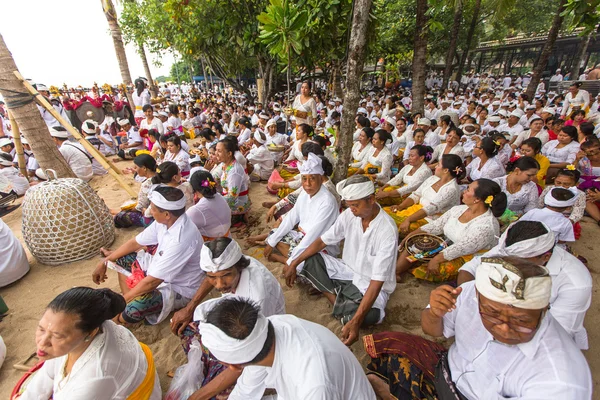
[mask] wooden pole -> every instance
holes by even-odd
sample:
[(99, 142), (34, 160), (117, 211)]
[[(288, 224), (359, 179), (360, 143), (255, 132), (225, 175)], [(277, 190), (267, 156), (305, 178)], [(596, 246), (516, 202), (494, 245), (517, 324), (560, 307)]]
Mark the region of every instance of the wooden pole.
[(14, 75), (20, 80), (25, 87), (35, 98), (37, 103), (46, 109), (61, 125), (79, 141), (84, 147), (117, 181), (133, 198), (137, 197), (137, 193), (127, 183), (123, 178), (121, 173), (115, 165), (107, 159), (93, 146), (86, 140), (81, 135), (70, 123), (69, 121), (65, 120), (43, 96), (27, 81), (23, 77), (18, 71), (13, 71)]
[(15, 146), (19, 168), (20, 171), (23, 176), (28, 177), (25, 158), (24, 156), (24, 152), (22, 143), (19, 129), (17, 121), (15, 120), (11, 111), (9, 109), (8, 114), (12, 129), (12, 135)]

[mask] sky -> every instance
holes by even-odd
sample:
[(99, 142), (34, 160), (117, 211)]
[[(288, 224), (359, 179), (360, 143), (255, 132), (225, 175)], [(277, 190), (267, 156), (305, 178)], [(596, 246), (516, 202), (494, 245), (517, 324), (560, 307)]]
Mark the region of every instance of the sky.
[[(42, 83), (48, 86), (54, 85), (60, 87), (65, 83), (69, 86), (78, 86), (91, 87), (95, 81), (101, 87), (104, 83), (117, 84), (122, 81), (112, 39), (109, 33), (108, 24), (103, 12), (100, 0), (0, 0), (1, 16), (0, 31), (22, 75), (36, 83)], [(125, 45), (131, 76), (133, 80), (140, 76), (145, 76), (142, 62), (133, 45)], [(160, 59), (162, 66), (158, 67), (153, 64), (157, 56), (147, 53), (153, 78), (162, 75), (168, 76), (173, 62), (173, 54), (168, 54)], [(113, 0), (118, 9), (117, 1)]]

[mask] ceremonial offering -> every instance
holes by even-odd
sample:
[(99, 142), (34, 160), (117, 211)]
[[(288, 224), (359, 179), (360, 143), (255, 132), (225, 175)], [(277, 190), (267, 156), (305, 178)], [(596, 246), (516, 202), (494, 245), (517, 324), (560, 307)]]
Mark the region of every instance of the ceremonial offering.
[(429, 234), (418, 234), (408, 238), (405, 243), (405, 248), (410, 255), (408, 258), (411, 262), (419, 260), (426, 261), (430, 260), (447, 246), (446, 242), (441, 238), (437, 236)]

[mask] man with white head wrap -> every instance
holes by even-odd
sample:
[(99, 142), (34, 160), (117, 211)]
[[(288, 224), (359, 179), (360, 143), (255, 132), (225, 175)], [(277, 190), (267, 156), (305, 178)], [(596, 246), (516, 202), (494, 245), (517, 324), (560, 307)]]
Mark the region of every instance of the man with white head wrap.
[[(282, 146), (284, 147), (288, 145), (288, 136), (277, 132), (277, 124), (274, 119), (270, 119), (265, 126), (265, 131), (267, 138), (265, 144), (268, 148), (268, 146)], [(270, 151), (273, 159), (276, 163), (280, 162), (283, 155), (283, 151)]]
[[(396, 287), (395, 269), (398, 245), (397, 240), (398, 235), (395, 223), (381, 208), (376, 201), (374, 184), (368, 177), (356, 175), (337, 184), (337, 190), (348, 207), (338, 218), (333, 226), (317, 239), (284, 270), (288, 286), (292, 285), (296, 277), (296, 273), (309, 280), (316, 289), (322, 292), (333, 305), (333, 315), (341, 319), (342, 325), (342, 339), (348, 346), (358, 339), (359, 328), (364, 325), (372, 325), (381, 322), (385, 315), (384, 310), (390, 295)], [(342, 259), (335, 258), (329, 254), (321, 253), (326, 247), (340, 243), (343, 239), (344, 245)]]
[[(323, 183), (325, 178), (321, 159), (313, 153), (309, 153), (306, 160), (298, 167), (300, 172), (303, 191), (298, 197), (294, 206), (286, 215), (279, 227), (270, 234), (266, 241), (267, 245), (264, 252), (265, 257), (290, 265), (296, 258), (328, 229), (333, 225), (339, 214), (339, 208), (335, 198)], [(330, 246), (328, 250), (334, 254), (339, 254), (338, 246)], [(271, 252), (276, 247), (283, 256), (275, 255)]]
[[(208, 294), (214, 289), (221, 293), (222, 298), (234, 297), (243, 298), (251, 301), (258, 306), (265, 317), (285, 314), (285, 301), (281, 287), (277, 280), (265, 266), (255, 259), (251, 257), (244, 256), (240, 247), (235, 240), (226, 237), (222, 237), (206, 243), (202, 246), (200, 265), (206, 276), (197, 292), (187, 306), (175, 313), (171, 321), (171, 331), (181, 337), (184, 350), (187, 354), (191, 341), (195, 338), (202, 344), (202, 336), (198, 329), (198, 321), (204, 320), (206, 314), (215, 304), (215, 298), (201, 303)], [(211, 361), (211, 358), (207, 352), (204, 361), (205, 379), (202, 386), (194, 395), (200, 398), (208, 398), (229, 393), (241, 373), (233, 370), (222, 364)], [(218, 374), (220, 379), (214, 379)]]
[[(203, 241), (202, 237), (196, 226), (185, 214), (186, 197), (180, 189), (162, 185), (158, 185), (149, 192), (150, 212), (154, 220), (145, 230), (113, 251), (101, 249), (105, 257), (97, 266), (92, 275), (93, 282), (99, 284), (107, 279), (107, 268), (109, 261), (119, 271), (118, 278), (127, 306), (118, 319), (120, 323), (137, 323), (145, 319), (152, 324), (159, 324), (172, 311), (184, 307), (190, 300), (200, 285), (203, 274), (200, 268), (200, 252)], [(132, 271), (138, 266), (143, 272), (144, 278), (138, 281), (134, 278), (128, 279), (127, 273)], [(150, 246), (153, 250), (144, 251)]]
[(435, 148), (437, 146), (442, 142), (439, 136), (435, 131), (431, 130), (431, 121), (427, 118), (419, 118), (417, 122), (418, 127), (422, 129), (425, 133), (425, 142), (424, 140), (425, 145)]
[(548, 269), (552, 282), (552, 288), (550, 300), (551, 307), (549, 312), (570, 335), (580, 349), (588, 349), (587, 333), (583, 325), (585, 315), (591, 303), (592, 281), (591, 275), (585, 265), (574, 256), (559, 246), (555, 246), (555, 236), (551, 230), (541, 222), (519, 220), (510, 226), (500, 238), (498, 245), (480, 257), (476, 257), (461, 267), (458, 278), (458, 284), (473, 280), (480, 265), (482, 257), (510, 256), (521, 257), (535, 264), (544, 266)]
[(534, 208), (523, 215), (519, 220), (522, 221), (536, 221), (543, 222), (548, 228), (554, 232), (556, 243), (574, 242), (575, 238), (573, 224), (570, 219), (563, 214), (567, 210), (574, 206), (578, 198), (580, 191), (575, 187), (567, 189), (560, 187), (554, 187), (546, 193), (544, 200), (545, 208)]
[(135, 157), (137, 150), (144, 149), (143, 140), (139, 132), (138, 128), (132, 125), (129, 119), (125, 118), (116, 120), (122, 130), (126, 132), (126, 141), (123, 141), (119, 146), (118, 156), (124, 159), (128, 157)]
[(93, 175), (92, 159), (82, 145), (77, 142), (70, 142), (68, 139), (70, 134), (61, 126), (49, 127), (50, 134), (65, 160), (78, 178), (88, 182), (92, 179)]
[(274, 168), (274, 161), (269, 151), (265, 145), (267, 138), (266, 134), (261, 129), (257, 128), (254, 133), (252, 139), (252, 147), (246, 155), (246, 160), (254, 167), (250, 175), (250, 180), (256, 182), (262, 180), (267, 181), (272, 173)]
[(355, 356), (328, 328), (290, 315), (277, 315), (265, 317), (258, 307), (249, 300), (237, 298), (227, 298), (217, 302), (207, 313), (199, 328), (202, 333), (203, 343), (215, 358), (242, 374), (229, 397), (230, 400), (260, 400), (266, 389), (276, 389), (279, 398), (287, 400), (335, 400), (350, 399), (375, 400), (375, 394)]

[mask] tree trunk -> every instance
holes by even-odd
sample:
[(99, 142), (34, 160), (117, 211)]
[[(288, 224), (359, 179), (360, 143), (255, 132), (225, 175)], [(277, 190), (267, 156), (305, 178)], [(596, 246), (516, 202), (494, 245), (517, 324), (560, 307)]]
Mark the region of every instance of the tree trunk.
[(412, 97), (413, 103), (410, 111), (413, 114), (417, 112), (424, 113), (424, 100), (426, 89), (425, 85), (426, 73), (427, 49), (427, 33), (428, 29), (427, 25), (428, 19), (426, 13), (428, 9), (428, 0), (417, 0), (416, 21), (416, 26), (414, 40), (414, 49), (412, 67)]
[(481, 0), (476, 0), (474, 5), (473, 14), (469, 28), (466, 41), (465, 48), (460, 60), (457, 72), (456, 79), (459, 83), (461, 79), (464, 72), (464, 68), (472, 45), (472, 40), (479, 18), (481, 7)]
[(46, 125), (34, 101), (22, 105), (18, 104), (21, 100), (21, 93), (24, 99), (31, 98), (29, 93), (13, 73), (17, 68), (13, 58), (0, 34), (0, 91), (11, 113), (19, 126), (20, 133), (27, 138), (38, 163), (42, 169), (53, 169), (59, 178), (76, 177), (63, 157), (50, 135)]
[(452, 66), (454, 62), (454, 58), (456, 53), (458, 36), (461, 23), (462, 20), (463, 8), (462, 0), (455, 0), (455, 9), (452, 30), (450, 35), (448, 51), (446, 57), (444, 73), (443, 78), (442, 88), (447, 88), (449, 80), (452, 75)]
[(159, 95), (158, 89), (155, 84), (150, 70), (147, 58), (143, 44), (138, 44), (138, 52), (142, 61), (145, 72), (146, 78), (149, 83), (149, 89), (152, 95), (152, 97), (157, 98)]
[(200, 57), (201, 64), (203, 72), (204, 80), (204, 87), (206, 91), (208, 87), (208, 82), (207, 80), (208, 78), (205, 64), (204, 59), (204, 57)]
[(372, 0), (356, 0), (354, 6), (353, 16), (348, 48), (347, 72), (344, 99), (344, 109), (347, 111), (342, 114), (342, 118), (338, 144), (336, 149), (338, 156), (334, 171), (333, 181), (336, 183), (346, 178), (351, 156), (351, 151), (353, 144), (353, 133), (355, 125), (355, 115), (354, 110), (358, 109), (360, 97), (360, 83), (363, 70), (366, 53), (367, 31), (370, 12), (372, 5)]
[[(580, 73), (580, 66), (585, 62), (588, 45), (590, 41), (593, 31), (583, 38), (579, 46), (577, 55), (574, 59), (570, 74), (571, 78), (570, 80), (574, 81), (578, 80)], [(583, 68), (585, 70), (586, 65), (584, 65)]]
[(538, 85), (541, 79), (541, 77), (546, 68), (549, 59), (563, 21), (564, 17), (561, 15), (565, 8), (566, 0), (560, 0), (559, 6), (555, 14), (552, 25), (545, 43), (541, 51), (534, 68), (532, 78), (527, 88), (527, 92), (526, 93), (530, 99), (533, 99)]

